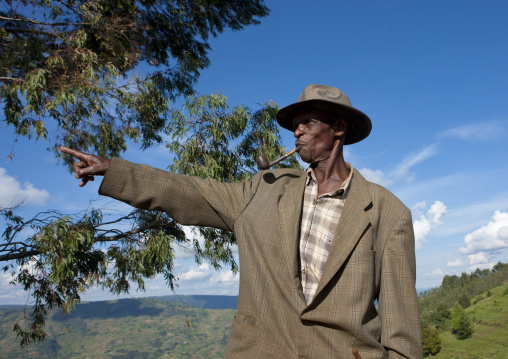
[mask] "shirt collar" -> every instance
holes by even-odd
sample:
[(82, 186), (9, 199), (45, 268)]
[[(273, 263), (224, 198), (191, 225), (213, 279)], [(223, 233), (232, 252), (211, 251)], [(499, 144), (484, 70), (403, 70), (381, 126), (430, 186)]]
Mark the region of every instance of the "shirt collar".
[[(325, 196), (334, 197), (340, 194), (344, 200), (347, 197), (353, 177), (354, 169), (350, 164), (346, 162), (345, 164), (347, 169), (350, 171), (349, 176), (342, 183), (338, 190), (321, 195), (320, 197)], [(317, 184), (317, 179), (315, 176), (313, 169), (309, 167), (306, 172), (307, 172), (307, 177), (306, 186), (309, 186), (309, 184), (313, 183)]]

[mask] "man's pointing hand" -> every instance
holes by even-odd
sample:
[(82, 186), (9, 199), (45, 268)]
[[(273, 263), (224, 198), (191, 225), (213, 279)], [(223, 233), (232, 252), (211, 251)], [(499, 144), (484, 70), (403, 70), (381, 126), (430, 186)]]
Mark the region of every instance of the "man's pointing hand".
[(72, 149), (62, 146), (58, 147), (62, 152), (70, 155), (75, 157), (81, 161), (74, 164), (73, 168), (75, 172), (75, 177), (82, 180), (79, 184), (80, 188), (81, 187), (85, 186), (88, 181), (93, 181), (95, 175), (103, 176), (108, 168), (111, 161), (110, 159), (103, 158), (99, 156), (84, 153), (80, 151)]

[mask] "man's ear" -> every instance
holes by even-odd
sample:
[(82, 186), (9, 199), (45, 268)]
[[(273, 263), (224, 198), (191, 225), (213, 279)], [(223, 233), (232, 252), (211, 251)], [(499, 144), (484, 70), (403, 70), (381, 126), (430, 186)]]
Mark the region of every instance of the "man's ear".
[(338, 117), (336, 121), (336, 129), (335, 127), (336, 132), (336, 136), (340, 137), (345, 135), (347, 132), (348, 124), (346, 120), (341, 117)]

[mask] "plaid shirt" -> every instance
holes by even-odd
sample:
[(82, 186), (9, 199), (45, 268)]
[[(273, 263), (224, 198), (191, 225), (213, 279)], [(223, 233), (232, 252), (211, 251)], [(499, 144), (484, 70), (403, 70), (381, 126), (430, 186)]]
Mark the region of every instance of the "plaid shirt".
[(310, 167), (307, 171), (307, 180), (305, 189), (302, 216), (300, 240), (300, 268), (301, 282), (307, 304), (311, 303), (325, 267), (329, 252), (344, 205), (352, 178), (353, 171), (351, 166), (347, 164), (350, 173), (348, 177), (342, 184), (338, 190), (318, 196), (318, 185), (317, 180), (313, 171)]

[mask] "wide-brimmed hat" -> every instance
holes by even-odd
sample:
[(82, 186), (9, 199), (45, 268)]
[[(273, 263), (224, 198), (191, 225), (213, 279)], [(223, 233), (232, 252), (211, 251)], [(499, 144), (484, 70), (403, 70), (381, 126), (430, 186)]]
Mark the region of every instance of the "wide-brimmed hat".
[(338, 89), (330, 86), (313, 84), (306, 87), (296, 103), (287, 106), (279, 110), (276, 117), (280, 126), (291, 131), (294, 131), (292, 122), (294, 117), (301, 109), (314, 108), (336, 115), (341, 115), (348, 123), (348, 128), (346, 136), (345, 144), (352, 144), (360, 141), (364, 139), (370, 134), (372, 127), (371, 121), (367, 115), (351, 106), (351, 102), (345, 93)]

